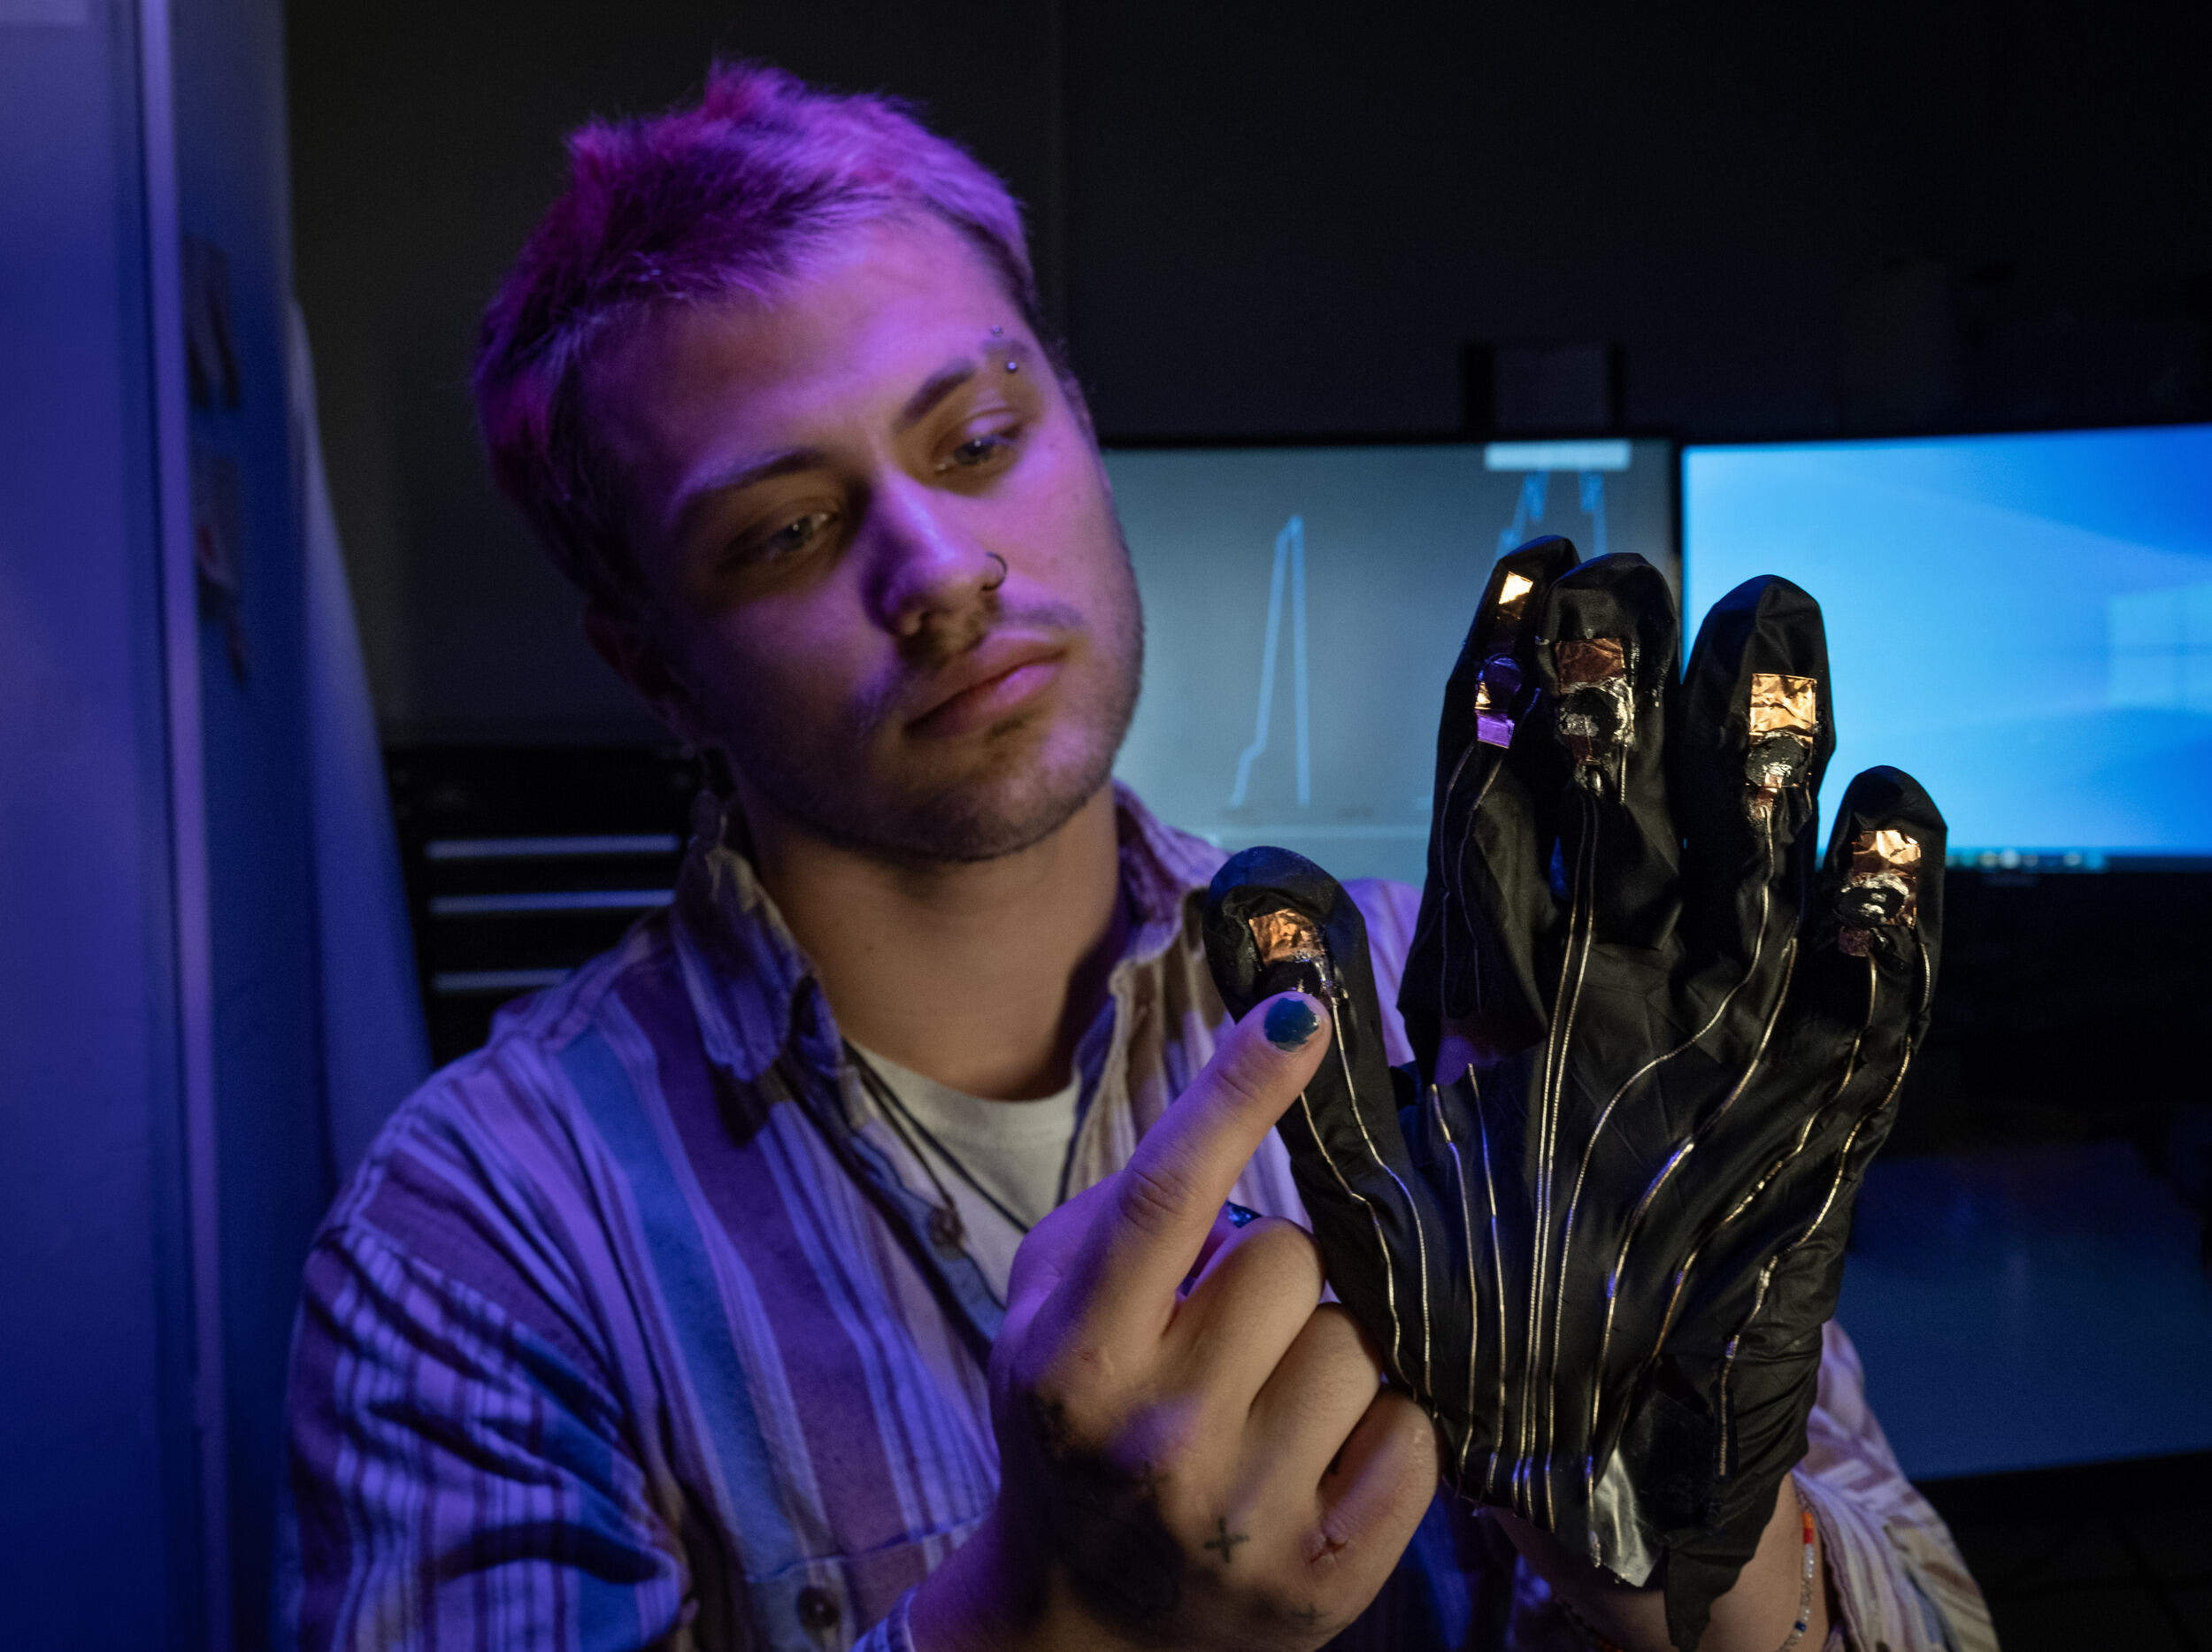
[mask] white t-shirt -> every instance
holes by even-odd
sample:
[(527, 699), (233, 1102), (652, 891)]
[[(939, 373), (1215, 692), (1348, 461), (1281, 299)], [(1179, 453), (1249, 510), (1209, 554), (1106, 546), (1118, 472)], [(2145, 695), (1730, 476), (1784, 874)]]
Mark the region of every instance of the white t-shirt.
[(1013, 1256), (1025, 1233), (970, 1185), (970, 1177), (1024, 1225), (1033, 1226), (1056, 1206), (1074, 1131), (1080, 1086), (1079, 1075), (1055, 1095), (1027, 1102), (994, 1101), (966, 1095), (856, 1045), (855, 1049), (922, 1130), (897, 1119), (936, 1176), (916, 1165), (902, 1172), (911, 1190), (933, 1202), (949, 1195), (964, 1227), (965, 1248), (1000, 1300), (1004, 1301)]

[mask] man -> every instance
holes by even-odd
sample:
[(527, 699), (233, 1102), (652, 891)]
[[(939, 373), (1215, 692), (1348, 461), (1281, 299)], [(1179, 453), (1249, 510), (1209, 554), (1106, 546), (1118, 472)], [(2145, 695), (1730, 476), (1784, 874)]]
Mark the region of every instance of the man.
[[(293, 1379), (290, 1632), (305, 1646), (1042, 1647), (1592, 1644), (1664, 1645), (1657, 1602), (1514, 1526), (1548, 1592), (1489, 1523), (1438, 1503), (1433, 1433), (1332, 1302), (1271, 1126), (1325, 1052), (1328, 1032), (1296, 993), (1227, 1026), (1196, 933), (1198, 903), (1218, 856), (1156, 822), (1109, 778), (1140, 678), (1138, 599), (1080, 394), (1040, 332), (1017, 211), (996, 181), (887, 104), (820, 95), (771, 71), (720, 69), (696, 108), (575, 136), (572, 176), (488, 315), (477, 384), (495, 472), (588, 597), (594, 646), (674, 732), (720, 758), (672, 911), (499, 1023), (489, 1043), (406, 1103), (330, 1215), (310, 1261)], [(1868, 1650), (1989, 1643), (1970, 1581), (1863, 1411), (1847, 1345), (1835, 1342), (1810, 1458), (1703, 1644), (1770, 1652), (1791, 1634), (1800, 1596), (1799, 1497), (1817, 1517), (1822, 1572), (1804, 1645), (1846, 1634)], [(1384, 1001), (1394, 997), (1412, 891), (1365, 887)]]

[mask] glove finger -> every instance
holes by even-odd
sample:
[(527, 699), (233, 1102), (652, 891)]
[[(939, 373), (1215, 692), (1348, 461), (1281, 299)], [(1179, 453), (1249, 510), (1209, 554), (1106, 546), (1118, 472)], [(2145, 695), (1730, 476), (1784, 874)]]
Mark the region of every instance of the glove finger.
[[(1763, 1163), (1784, 1144), (1826, 1184), (1846, 1154), (1862, 1166), (1891, 1126), (1887, 1111), (1926, 1028), (1940, 945), (1942, 869), (1947, 834), (1942, 818), (1924, 790), (1902, 771), (1878, 767), (1858, 775), (1846, 789), (1800, 934), (1787, 1010), (1749, 1089), (1750, 1104), (1716, 1132), (1715, 1146), (1728, 1162)], [(1757, 1103), (1770, 1092), (1778, 1097), (1773, 1108)], [(1784, 1209), (1798, 1203), (1786, 1193)], [(1834, 1202), (1825, 1191), (1816, 1203)]]
[(1895, 768), (1877, 767), (1855, 777), (1839, 804), (1820, 881), (1826, 908), (1811, 925), (1816, 941), (1826, 932), (1832, 913), (1837, 949), (1847, 956), (1868, 958), (1883, 984), (1893, 988), (1901, 1033), (1916, 1045), (1924, 1034), (1941, 945), (1942, 883), (1948, 829), (1932, 799), (1911, 776)]
[(1601, 1365), (1615, 1406), (1592, 1423), (1599, 1460), (1616, 1440), (1635, 1498), (1609, 1517), (1620, 1530), (1676, 1533), (1700, 1520), (1700, 1488), (1712, 1486), (1723, 1439), (1713, 1386), (1725, 1331), (1743, 1312), (1729, 1303), (1736, 1276), (1704, 1251), (1717, 1238), (1724, 1248), (1744, 1232), (1740, 1202), (1774, 1158), (1766, 1138), (1793, 1125), (1764, 1098), (1793, 1092), (1748, 1089), (1773, 1064), (1768, 1043), (1791, 978), (1800, 916), (1810, 894), (1815, 787), (1832, 742), (1824, 638), (1816, 603), (1786, 581), (1761, 579), (1734, 590), (1705, 619), (1667, 731), (1666, 793), (1681, 832), (1678, 940), (1691, 963), (1672, 995), (1682, 1026), (1654, 1039), (1638, 1106), (1616, 1122), (1620, 1139), (1642, 1156), (1671, 1150), (1671, 1168), (1694, 1146), (1698, 1158), (1687, 1172), (1657, 1179), (1610, 1263)]
[(1639, 557), (1622, 553), (1585, 563), (1554, 585), (1547, 607), (1538, 664), (1540, 682), (1554, 709), (1555, 737), (1569, 757), (1576, 796), (1562, 811), (1559, 840), (1571, 891), (1581, 885), (1594, 940), (1647, 949), (1660, 947), (1671, 937), (1678, 908), (1678, 834), (1670, 811), (1665, 763), (1666, 722), (1678, 684), (1678, 625), (1672, 595), (1662, 573)]
[(1843, 1248), (1866, 1168), (1894, 1126), (1896, 1100), (1915, 1052), (1925, 1034), (1940, 948), (1942, 877), (1948, 829), (1933, 803), (1911, 775), (1883, 766), (1855, 776), (1840, 803), (1805, 946), (1812, 987), (1828, 970), (1857, 976), (1850, 996), (1834, 993), (1806, 1021), (1848, 1004), (1855, 1026), (1832, 1105), (1824, 1107), (1804, 1140), (1816, 1197), (1787, 1199), (1791, 1208), (1812, 1210), (1811, 1219), (1790, 1234), (1753, 1307), (1787, 1335), (1816, 1329), (1833, 1311), (1840, 1284)]
[[(1774, 1487), (1802, 1452), (1824, 1323), (1833, 1314), (1853, 1208), (1867, 1167), (1893, 1124), (1895, 1095), (1926, 1022), (1940, 936), (1940, 877), (1947, 832), (1938, 811), (1912, 777), (1886, 767), (1861, 773), (1846, 790), (1804, 926), (1788, 1047), (1774, 1052), (1772, 1087), (1812, 1106), (1810, 1116), (1750, 1105), (1739, 1124), (1756, 1142), (1709, 1144), (1717, 1159), (1763, 1167), (1701, 1249), (1689, 1306), (1668, 1340), (1668, 1359), (1697, 1381), (1712, 1371), (1717, 1452), (1713, 1503), (1693, 1529), (1671, 1535), (1668, 1603), (1671, 1625), (1694, 1630), (1753, 1548)], [(1808, 1068), (1833, 1068), (1833, 1080), (1806, 1084)]]
[[(1893, 1126), (1896, 1097), (1927, 1026), (1940, 941), (1942, 872), (1948, 833), (1941, 816), (1919, 784), (1901, 771), (1883, 766), (1855, 776), (1841, 801), (1801, 941), (1799, 980), (1793, 991), (1793, 1047), (1778, 1052), (1777, 1082), (1811, 1064), (1834, 1071), (1833, 1080), (1792, 1087), (1815, 1101), (1816, 1112), (1796, 1133), (1797, 1156), (1819, 1186), (1813, 1199), (1784, 1195), (1785, 1208), (1816, 1210), (1811, 1223), (1791, 1235), (1781, 1256), (1842, 1243), (1864, 1167)], [(1824, 1319), (1832, 1309), (1838, 1274), (1824, 1302), (1810, 1302)], [(1790, 1318), (1790, 1303), (1774, 1302), (1767, 1310)]]
[(1296, 987), (1328, 1005), (1334, 1023), (1333, 1049), (1302, 1096), (1278, 1123), (1333, 1286), (1381, 1348), (1394, 1376), (1425, 1398), (1432, 1387), (1441, 1226), (1399, 1128), (1397, 1091), (1385, 1050), (1363, 918), (1343, 888), (1323, 869), (1286, 849), (1256, 846), (1233, 857), (1217, 872), (1210, 889), (1202, 927), (1210, 967), (1226, 1007), (1239, 1018), (1263, 998)]
[(1479, 1050), (1520, 1049), (1542, 1036), (1548, 1000), (1540, 959), (1560, 927), (1549, 873), (1555, 841), (1558, 757), (1537, 711), (1536, 641), (1549, 588), (1577, 564), (1576, 549), (1563, 538), (1549, 536), (1529, 542), (1497, 561), (1448, 683), (1440, 720), (1427, 878), (1399, 1003), (1419, 1072), (1444, 1081), (1458, 1075), (1439, 1071), (1440, 1046), (1448, 1027)]
[[(1891, 1126), (1886, 1110), (1926, 1026), (1941, 927), (1940, 882), (1947, 834), (1940, 814), (1909, 775), (1881, 767), (1861, 774), (1847, 788), (1799, 941), (1786, 1007), (1738, 1105), (1715, 1119), (1700, 1144), (1709, 1164), (1737, 1167), (1717, 1189), (1738, 1231), (1725, 1241), (1766, 1251), (1802, 1239), (1769, 1232), (1763, 1210), (1823, 1211), (1847, 1223), (1857, 1175)], [(1818, 1186), (1809, 1193), (1795, 1184), (1807, 1178)]]
[(1824, 630), (1816, 602), (1789, 581), (1770, 577), (1747, 581), (1717, 603), (1703, 622), (1686, 673), (1674, 737), (1673, 795), (1685, 837), (1683, 895), (1691, 954), (1709, 972), (1692, 1001), (1711, 1014), (1731, 1003), (1762, 1018), (1769, 1012), (1810, 890), (1817, 790), (1835, 740)]
[[(1586, 1189), (1621, 1179), (1614, 1161), (1638, 1166), (1643, 1130), (1609, 1129), (1609, 1086), (1586, 1082), (1591, 1072), (1626, 1074), (1647, 1056), (1680, 1041), (1669, 1011), (1668, 966), (1678, 910), (1678, 841), (1667, 802), (1666, 719), (1676, 692), (1678, 626), (1671, 593), (1661, 573), (1636, 556), (1612, 556), (1582, 565), (1553, 587), (1537, 664), (1555, 743), (1570, 765), (1559, 821), (1562, 867), (1570, 904), (1555, 1003), (1525, 1128), (1533, 1229), (1522, 1434), (1513, 1444), (1531, 1516), (1555, 1530), (1578, 1524), (1576, 1507), (1595, 1474), (1584, 1441), (1602, 1317), (1573, 1308), (1602, 1300), (1600, 1280), (1611, 1255), (1583, 1201)], [(1593, 1163), (1600, 1135), (1611, 1150)]]

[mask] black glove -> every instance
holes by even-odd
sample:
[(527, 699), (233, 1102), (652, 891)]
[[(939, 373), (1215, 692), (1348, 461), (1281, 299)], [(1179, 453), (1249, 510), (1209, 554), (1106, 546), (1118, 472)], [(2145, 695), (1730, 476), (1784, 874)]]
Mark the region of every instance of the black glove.
[(1256, 848), (1232, 859), (1213, 881), (1204, 931), (1214, 976), (1233, 1014), (1296, 985), (1333, 1006), (1336, 1049), (1280, 1127), (1334, 1287), (1440, 1427), (1450, 1478), (1468, 1498), (1511, 1509), (1633, 1584), (1664, 1582), (1670, 1636), (1687, 1649), (1756, 1545), (1784, 1476), (1800, 1460), (1855, 1197), (1927, 1017), (1939, 943), (1945, 825), (1920, 787), (1895, 769), (1870, 770), (1848, 788), (1824, 861), (1815, 860), (1816, 795), (1834, 739), (1824, 640), (1816, 604), (1779, 579), (1740, 586), (1709, 616), (1683, 680), (1673, 600), (1659, 572), (1631, 555), (1578, 565), (1566, 541), (1535, 541), (1498, 563), (1450, 682), (1441, 722), (1427, 885), (1400, 1001), (1417, 1062), (1387, 1068), (1360, 914), (1328, 874), (1286, 850)]

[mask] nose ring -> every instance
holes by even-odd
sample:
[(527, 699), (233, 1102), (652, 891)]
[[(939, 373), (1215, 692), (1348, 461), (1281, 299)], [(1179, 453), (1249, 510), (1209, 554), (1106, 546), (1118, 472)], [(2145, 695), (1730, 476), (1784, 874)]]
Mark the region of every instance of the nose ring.
[(979, 588), (985, 592), (995, 592), (1004, 584), (1010, 571), (1006, 560), (996, 552), (987, 552), (987, 556), (997, 565), (997, 576)]

